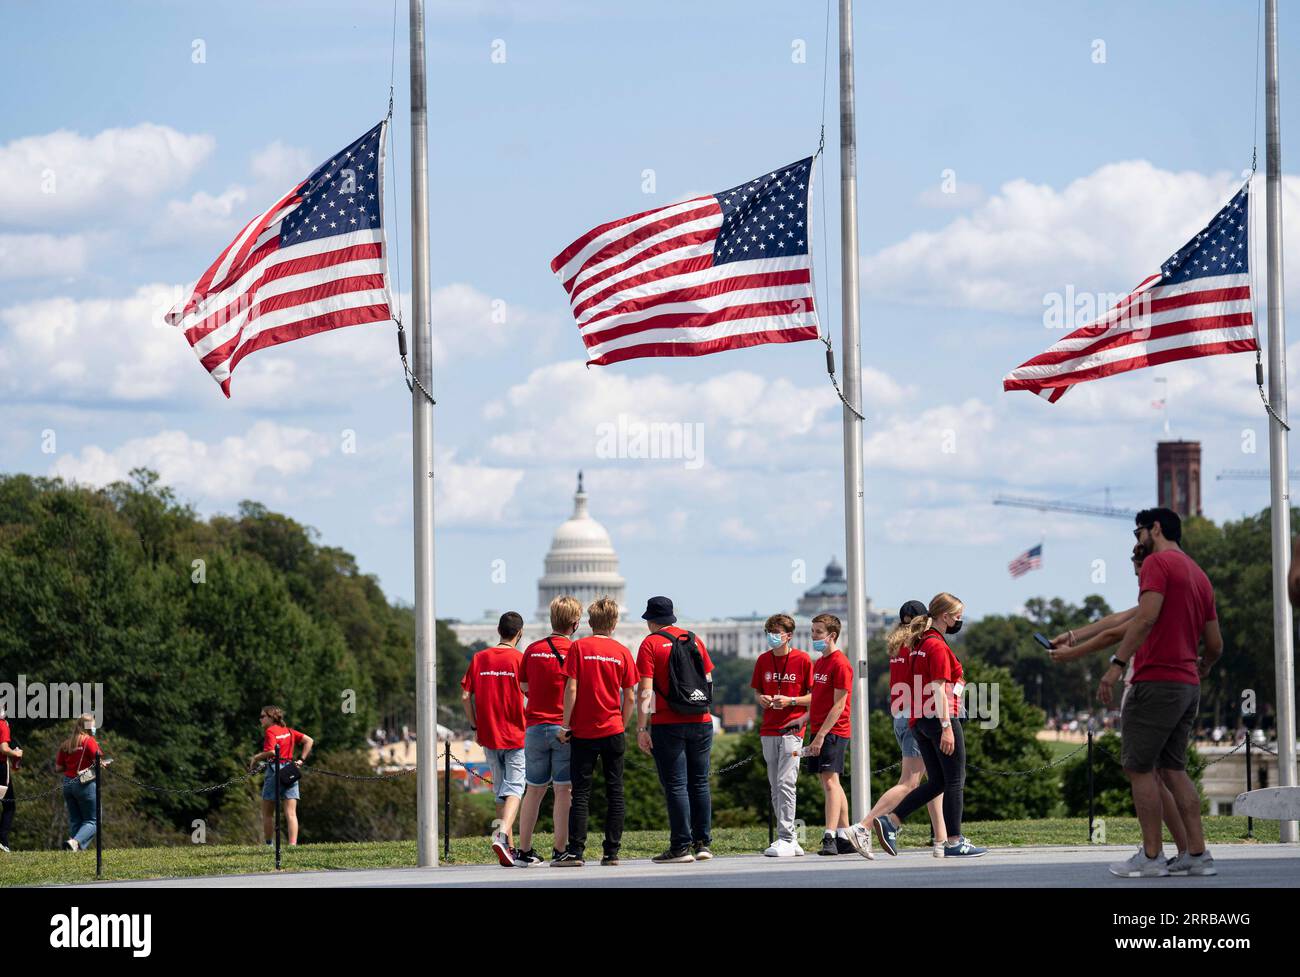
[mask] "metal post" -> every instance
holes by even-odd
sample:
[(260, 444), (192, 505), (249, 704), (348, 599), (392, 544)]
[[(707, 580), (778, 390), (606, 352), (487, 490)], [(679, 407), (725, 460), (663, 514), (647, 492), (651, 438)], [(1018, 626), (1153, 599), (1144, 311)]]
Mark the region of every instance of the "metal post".
[[(1279, 786), (1296, 786), (1296, 753), (1295, 686), (1292, 617), (1287, 588), (1290, 530), (1287, 433), (1276, 418), (1269, 416), (1273, 611), (1279, 775)], [(1267, 0), (1265, 18), (1266, 92), (1266, 139), (1268, 390), (1269, 400), (1278, 417), (1288, 417), (1287, 401), (1283, 271), (1283, 223), (1281, 189), (1279, 81), (1276, 0)], [(1298, 841), (1298, 822), (1287, 821), (1280, 824), (1280, 841), (1291, 843)]]
[(1093, 730), (1091, 717), (1088, 722), (1087, 735), (1087, 772), (1088, 794), (1088, 844), (1093, 844), (1094, 832), (1095, 806), (1094, 797), (1093, 748)]
[(432, 361), (429, 298), (430, 293), (427, 190), (428, 170), (424, 0), (410, 0), (411, 195), (412, 209), (412, 308), (413, 372), (417, 380), (412, 393), (415, 607), (417, 734), (418, 866), (437, 866), (437, 747), (435, 642), (434, 483), (433, 452), (434, 427), (432, 405), (423, 390), (432, 390)]
[(275, 815), (274, 850), (275, 858), (275, 870), (281, 870), (281, 824), (282, 790), (279, 774), (281, 769), (280, 746), (276, 743), (274, 749)]
[[(1246, 750), (1245, 754), (1246, 770), (1246, 791), (1249, 792), (1253, 789), (1252, 776), (1252, 765), (1251, 736), (1249, 730), (1246, 739)], [(1253, 838), (1253, 817), (1248, 817), (1248, 823), (1247, 838)]]
[(443, 788), (444, 810), (443, 826), (444, 842), (444, 860), (450, 860), (451, 824), (451, 766), (450, 741), (444, 744), (444, 781)]
[(96, 853), (96, 878), (102, 878), (102, 836), (103, 828), (102, 805), (103, 785), (101, 759), (101, 754), (97, 751), (94, 755), (95, 781), (96, 792), (95, 807), (96, 831), (95, 839)]
[[(846, 407), (843, 411), (843, 429), (845, 496), (846, 565), (848, 604), (847, 645), (855, 663), (851, 711), (851, 808), (854, 821), (864, 819), (871, 808), (864, 532), (864, 477), (862, 451), (862, 420)], [(861, 409), (861, 346), (859, 312), (853, 40), (852, 31), (852, 0), (839, 0), (840, 49), (840, 111), (842, 326), (843, 393), (848, 402)]]

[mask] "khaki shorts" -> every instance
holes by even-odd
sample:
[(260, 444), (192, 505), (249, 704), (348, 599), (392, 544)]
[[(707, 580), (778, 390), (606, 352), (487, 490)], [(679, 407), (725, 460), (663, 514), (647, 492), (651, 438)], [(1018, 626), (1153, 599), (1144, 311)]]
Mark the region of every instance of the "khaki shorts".
[(1125, 770), (1146, 773), (1154, 767), (1171, 770), (1185, 770), (1188, 743), (1199, 708), (1199, 685), (1171, 682), (1134, 682), (1124, 701), (1121, 714), (1122, 764)]

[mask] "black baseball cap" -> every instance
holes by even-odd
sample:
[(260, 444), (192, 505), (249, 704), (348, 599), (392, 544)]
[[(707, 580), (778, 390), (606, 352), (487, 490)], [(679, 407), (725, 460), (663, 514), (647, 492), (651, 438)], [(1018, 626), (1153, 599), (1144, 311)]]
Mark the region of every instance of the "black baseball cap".
[(656, 596), (649, 599), (641, 619), (654, 622), (675, 623), (677, 619), (674, 613), (673, 601), (665, 596)]
[(924, 616), (928, 614), (928, 609), (925, 604), (917, 600), (909, 600), (900, 607), (898, 614), (900, 622), (906, 623), (906, 621), (919, 616)]

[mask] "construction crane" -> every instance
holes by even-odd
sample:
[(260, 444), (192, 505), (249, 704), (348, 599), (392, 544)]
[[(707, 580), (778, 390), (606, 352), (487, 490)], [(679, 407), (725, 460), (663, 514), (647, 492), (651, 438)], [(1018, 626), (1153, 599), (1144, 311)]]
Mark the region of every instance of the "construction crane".
[[(1226, 469), (1219, 472), (1216, 476), (1216, 480), (1260, 480), (1269, 478), (1270, 472), (1266, 469)], [(1295, 477), (1300, 474), (1300, 470), (1293, 469), (1288, 472), (1291, 477)]]
[(1119, 519), (1130, 521), (1136, 516), (1138, 510), (1114, 507), (1108, 504), (1102, 505), (1072, 502), (1064, 500), (1048, 500), (1017, 496), (999, 495), (992, 500), (994, 505), (1026, 508), (1038, 510)]

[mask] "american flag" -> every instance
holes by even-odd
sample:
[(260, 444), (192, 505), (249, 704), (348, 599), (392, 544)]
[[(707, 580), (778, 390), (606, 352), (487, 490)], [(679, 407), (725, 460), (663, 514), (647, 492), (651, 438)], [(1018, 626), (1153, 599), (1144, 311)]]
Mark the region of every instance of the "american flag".
[(814, 311), (809, 227), (813, 164), (812, 156), (725, 191), (650, 210), (598, 226), (571, 243), (550, 264), (566, 291), (588, 355), (588, 364), (607, 364), (640, 357), (695, 356), (767, 343), (792, 342), (819, 338), (819, 328)]
[(1009, 563), (1008, 570), (1013, 578), (1018, 578), (1032, 570), (1042, 567), (1042, 544), (1040, 543), (1019, 555)]
[(1172, 361), (1222, 354), (1254, 351), (1259, 349), (1253, 325), (1248, 229), (1249, 183), (1240, 190), (1203, 230), (1164, 263), (1159, 274), (1149, 277), (1105, 315), (1054, 344), (1046, 352), (1022, 364), (1004, 378), (1004, 390), (1029, 390), (1055, 403), (1074, 384)]
[(229, 398), (232, 371), (246, 355), (260, 349), (344, 326), (390, 319), (382, 213), (384, 122), (379, 124), (320, 166), (241, 230), (193, 287), (189, 295), (166, 315), (166, 322), (180, 327), (206, 370)]

